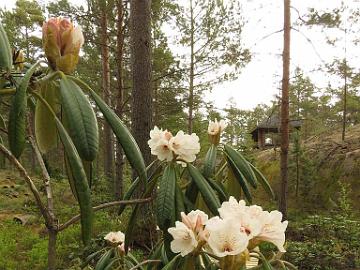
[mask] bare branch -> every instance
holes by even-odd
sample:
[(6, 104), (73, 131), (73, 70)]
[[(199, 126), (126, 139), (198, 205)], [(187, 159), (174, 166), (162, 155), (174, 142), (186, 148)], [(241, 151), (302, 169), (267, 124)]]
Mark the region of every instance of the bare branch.
[[(143, 199), (123, 200), (110, 202), (98, 205), (98, 206), (93, 207), (93, 211), (95, 212), (104, 209), (109, 208), (114, 206), (125, 205), (142, 204), (147, 203), (153, 200), (152, 196), (148, 198)], [(61, 231), (80, 220), (80, 215), (76, 215), (63, 224), (59, 225), (57, 231)]]
[(53, 198), (52, 191), (50, 183), (50, 177), (39, 149), (35, 140), (33, 136), (33, 132), (30, 124), (32, 123), (30, 116), (28, 116), (28, 135), (29, 133), (28, 139), (30, 142), (30, 144), (33, 149), (35, 153), (36, 158), (40, 166), (46, 193), (47, 199), (47, 206), (48, 210), (53, 222), (55, 221), (54, 208)]

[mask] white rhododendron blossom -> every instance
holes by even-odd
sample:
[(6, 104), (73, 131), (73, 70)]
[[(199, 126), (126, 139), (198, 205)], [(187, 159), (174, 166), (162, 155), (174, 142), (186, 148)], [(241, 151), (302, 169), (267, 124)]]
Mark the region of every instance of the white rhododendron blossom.
[(241, 225), (244, 230), (249, 236), (251, 238), (258, 235), (260, 233), (262, 226), (262, 222), (260, 216), (263, 215), (263, 211), (261, 207), (254, 205), (250, 206), (246, 206), (246, 202), (243, 200), (238, 201), (233, 197), (231, 196), (228, 202), (224, 202), (218, 211), (219, 211), (220, 217), (224, 218), (234, 218)]
[(226, 122), (224, 120), (220, 120), (219, 123), (216, 118), (215, 121), (209, 121), (208, 130), (208, 134), (211, 135), (217, 135), (221, 133), (227, 126)]
[(164, 161), (162, 160), (171, 161), (176, 158), (182, 166), (186, 166), (186, 162), (193, 162), (196, 158), (196, 154), (200, 153), (200, 148), (199, 137), (194, 133), (190, 135), (180, 131), (174, 137), (169, 131), (160, 129), (155, 126), (153, 130), (150, 131), (150, 139), (148, 142), (148, 144), (151, 149), (151, 154), (157, 156), (159, 160)]
[(254, 205), (247, 206), (244, 200), (237, 201), (234, 197), (230, 197), (228, 201), (224, 202), (218, 210), (219, 215), (209, 219), (205, 213), (199, 210), (194, 210), (187, 214), (181, 212), (182, 222), (176, 221), (176, 227), (167, 229), (174, 239), (171, 243), (172, 252), (179, 253), (183, 256), (192, 252), (195, 250), (199, 251), (203, 248), (208, 251), (219, 257), (225, 257), (231, 255), (240, 255), (247, 256), (249, 250), (256, 248), (262, 242), (270, 242), (277, 246), (280, 252), (285, 252), (284, 246), (285, 240), (285, 232), (288, 222), (282, 220), (282, 214), (278, 211), (267, 212), (263, 210), (260, 206)]
[(185, 256), (190, 253), (197, 247), (198, 243), (198, 241), (196, 240), (194, 232), (187, 226), (183, 223), (176, 220), (175, 227), (169, 228), (168, 231), (172, 236), (174, 239), (171, 243), (170, 245), (171, 249), (174, 253), (181, 253), (182, 256)]
[(220, 257), (224, 257), (230, 255), (237, 255), (241, 253), (246, 250), (248, 245), (249, 239), (246, 233), (242, 230), (240, 225), (235, 220), (231, 219), (222, 219), (215, 217), (214, 220), (210, 221), (206, 227), (209, 235), (208, 243), (212, 251), (216, 256)]
[(103, 238), (109, 242), (115, 244), (120, 244), (124, 243), (125, 239), (125, 234), (123, 232), (119, 231), (117, 232), (110, 232)]
[(166, 160), (169, 161), (173, 160), (173, 153), (171, 149), (170, 151), (169, 144), (169, 140), (171, 139), (172, 135), (171, 133), (166, 130), (164, 131), (155, 126), (153, 130), (150, 131), (150, 139), (148, 142), (148, 144), (151, 150), (151, 154), (157, 156), (160, 161)]
[(262, 228), (260, 232), (256, 237), (256, 240), (264, 241), (273, 243), (278, 248), (280, 252), (285, 252), (284, 246), (285, 240), (285, 231), (287, 227), (288, 223), (288, 221), (283, 221), (282, 223), (282, 213), (278, 211), (271, 211), (270, 213), (266, 211), (264, 211), (264, 215), (262, 215), (262, 220), (263, 224)]
[(170, 145), (170, 149), (177, 155), (177, 159), (182, 160), (186, 162), (191, 162), (195, 161), (196, 157), (196, 153), (197, 155), (200, 151), (200, 147), (199, 138), (194, 132), (190, 136), (189, 134), (185, 134), (183, 131), (179, 131), (176, 135), (176, 136), (171, 138), (169, 143)]

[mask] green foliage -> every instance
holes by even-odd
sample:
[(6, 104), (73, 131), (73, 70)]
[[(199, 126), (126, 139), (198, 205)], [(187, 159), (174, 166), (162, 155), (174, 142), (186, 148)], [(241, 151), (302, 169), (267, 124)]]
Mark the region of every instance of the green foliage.
[(161, 177), (158, 185), (156, 201), (156, 209), (158, 226), (165, 231), (170, 227), (174, 225), (176, 216), (175, 197), (177, 177), (178, 173), (175, 168), (174, 164), (170, 164), (165, 167), (162, 177)]
[(26, 128), (27, 106), (27, 91), (30, 80), (32, 76), (39, 64), (39, 61), (29, 69), (21, 80), (12, 101), (12, 104), (9, 115), (8, 136), (9, 143), (10, 149), (16, 158), (19, 158), (23, 151), (25, 147), (26, 137)]
[(60, 92), (62, 108), (64, 114), (66, 125), (69, 129), (69, 133), (81, 158), (87, 161), (93, 161), (96, 157), (98, 150), (99, 138), (97, 120), (93, 109), (88, 99), (77, 84), (71, 80), (65, 77), (60, 80)]
[(285, 257), (296, 265), (301, 269), (318, 270), (322, 269), (326, 270), (345, 269), (343, 270), (358, 269), (360, 266), (360, 256), (358, 251), (360, 250), (360, 222), (347, 218), (340, 213), (331, 217), (316, 215), (304, 219), (300, 219), (296, 222), (289, 222), (290, 226), (288, 236), (290, 240), (287, 247), (287, 251)]

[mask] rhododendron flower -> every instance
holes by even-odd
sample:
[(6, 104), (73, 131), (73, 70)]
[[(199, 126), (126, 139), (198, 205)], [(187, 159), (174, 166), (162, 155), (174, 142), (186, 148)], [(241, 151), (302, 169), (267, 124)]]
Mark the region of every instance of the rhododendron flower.
[(150, 139), (148, 142), (152, 154), (157, 156), (159, 160), (163, 160), (172, 161), (175, 157), (182, 166), (186, 166), (186, 162), (193, 162), (196, 158), (196, 156), (200, 151), (199, 137), (194, 133), (190, 135), (180, 131), (173, 137), (170, 131), (160, 129), (155, 126), (153, 130), (150, 131)]
[(288, 225), (288, 221), (282, 221), (282, 213), (276, 210), (270, 212), (264, 211), (264, 214), (262, 216), (262, 221), (263, 225), (261, 230), (254, 240), (257, 241), (264, 241), (273, 243), (279, 250), (281, 252), (285, 252), (284, 246), (285, 240), (285, 231)]
[(219, 123), (216, 118), (215, 121), (209, 121), (208, 130), (208, 134), (211, 135), (216, 135), (222, 132), (227, 126), (226, 122), (224, 120), (220, 120)]
[(226, 122), (224, 120), (220, 120), (219, 123), (216, 118), (215, 121), (209, 121), (208, 130), (209, 140), (210, 138), (211, 143), (215, 144), (215, 145), (219, 144), (220, 140), (220, 135), (221, 133), (227, 126)]
[(236, 220), (240, 224), (242, 228), (248, 235), (250, 239), (253, 237), (257, 236), (260, 232), (263, 224), (262, 223), (261, 216), (263, 215), (263, 211), (261, 207), (254, 205), (250, 206), (246, 206), (246, 202), (243, 200), (238, 201), (233, 197), (231, 196), (228, 202), (223, 202), (222, 206), (218, 210), (221, 217), (225, 219), (228, 218), (232, 218)]
[(175, 227), (172, 227), (168, 229), (168, 231), (172, 236), (174, 239), (170, 244), (170, 246), (171, 250), (175, 253), (179, 253), (182, 255), (180, 256), (185, 256), (190, 253), (198, 246), (198, 242), (195, 236), (195, 233), (187, 226), (183, 223), (178, 221), (175, 222)]
[(246, 250), (249, 242), (249, 239), (247, 235), (241, 228), (241, 227), (235, 219), (227, 218), (229, 219), (220, 219), (219, 217), (215, 217), (210, 219), (206, 226), (206, 230), (209, 232), (208, 244), (214, 254), (219, 257), (224, 257), (230, 255), (238, 255)]
[(208, 220), (208, 215), (203, 212), (204, 211), (198, 210), (192, 210), (191, 212), (186, 215), (184, 212), (181, 212), (182, 221), (189, 229), (193, 230), (195, 234), (200, 234), (199, 236), (201, 239), (204, 238), (203, 232), (204, 230), (204, 226)]
[(74, 27), (73, 23), (69, 19), (65, 18), (57, 17), (59, 18), (51, 18), (46, 22), (44, 22), (42, 30), (43, 41), (43, 45), (45, 52), (47, 58), (52, 69), (61, 71), (67, 74), (71, 74), (74, 70), (78, 62), (80, 49), (84, 42), (84, 39), (81, 28), (80, 26)]
[[(184, 132), (183, 131), (179, 131), (176, 135), (176, 136), (171, 138), (169, 142), (170, 149), (177, 155), (177, 159), (187, 162), (193, 162), (196, 158), (196, 153), (197, 155), (200, 151), (200, 147), (199, 138), (194, 132), (190, 135), (188, 134), (184, 134)], [(183, 162), (180, 163), (184, 166), (186, 166), (187, 165)]]
[(166, 160), (169, 161), (173, 160), (173, 152), (170, 150), (169, 145), (169, 141), (172, 136), (172, 134), (166, 130), (164, 131), (155, 126), (153, 130), (150, 131), (150, 139), (148, 142), (148, 144), (151, 150), (151, 154), (157, 156), (160, 161)]
[(115, 244), (120, 244), (124, 243), (125, 239), (125, 234), (120, 231), (116, 232), (110, 232), (103, 238), (109, 242)]

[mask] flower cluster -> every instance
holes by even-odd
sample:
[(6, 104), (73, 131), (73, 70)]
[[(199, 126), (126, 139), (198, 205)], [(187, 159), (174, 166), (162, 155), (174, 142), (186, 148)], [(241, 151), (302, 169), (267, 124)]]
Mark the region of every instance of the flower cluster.
[(229, 201), (223, 203), (219, 210), (220, 216), (216, 216), (209, 219), (207, 215), (200, 210), (192, 211), (187, 215), (182, 212), (182, 222), (177, 221), (174, 227), (167, 229), (174, 239), (171, 243), (172, 252), (179, 253), (184, 256), (196, 250), (198, 251), (204, 248), (208, 251), (219, 257), (224, 257), (230, 255), (238, 255), (245, 253), (259, 245), (263, 241), (272, 243), (278, 248), (280, 252), (285, 252), (284, 246), (285, 240), (285, 232), (288, 222), (282, 220), (282, 214), (278, 211), (269, 212), (256, 205), (246, 206), (246, 202), (242, 200), (238, 202), (234, 197), (230, 197)]
[(117, 232), (110, 232), (103, 238), (106, 240), (113, 246), (117, 246), (120, 252), (123, 253), (125, 252), (125, 235), (123, 232), (119, 231)]
[(51, 18), (43, 24), (42, 32), (43, 40), (43, 45), (45, 52), (47, 58), (51, 67), (55, 70), (59, 70), (67, 74), (69, 74), (73, 72), (78, 62), (79, 54), (80, 49), (84, 42), (84, 39), (81, 28), (80, 26), (74, 27), (73, 23), (69, 20), (65, 18), (57, 17), (59, 18)]
[(216, 118), (215, 121), (209, 121), (208, 130), (209, 140), (210, 138), (211, 143), (216, 145), (219, 144), (221, 132), (228, 126), (224, 120), (220, 120), (219, 123)]
[(187, 166), (185, 162), (193, 162), (196, 158), (196, 156), (200, 151), (199, 137), (194, 133), (190, 135), (180, 131), (174, 137), (170, 131), (160, 129), (155, 126), (153, 130), (150, 131), (150, 139), (148, 142), (148, 144), (151, 149), (151, 154), (157, 156), (160, 161), (166, 160), (167, 161), (171, 161), (175, 159), (179, 161), (183, 166)]

